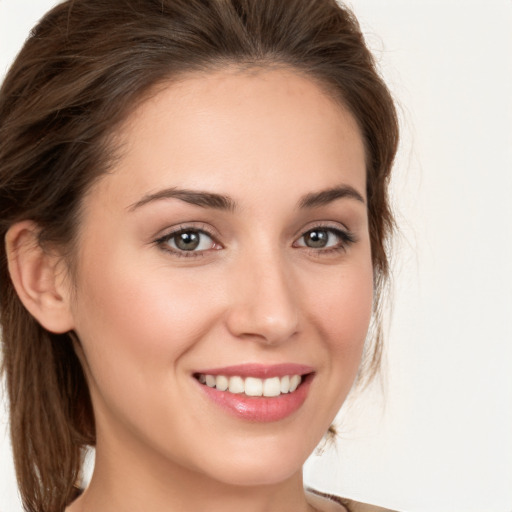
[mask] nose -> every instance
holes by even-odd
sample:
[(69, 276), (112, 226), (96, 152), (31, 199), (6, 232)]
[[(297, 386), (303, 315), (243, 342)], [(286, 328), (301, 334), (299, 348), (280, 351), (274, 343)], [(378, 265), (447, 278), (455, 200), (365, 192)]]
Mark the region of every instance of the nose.
[(238, 265), (231, 275), (230, 300), (230, 306), (227, 315), (227, 322), (228, 330), (236, 337), (255, 340), (268, 345), (274, 345), (282, 343), (294, 336), (299, 330), (299, 316), (298, 299), (290, 269), (278, 254), (270, 254), (264, 255), (260, 253), (252, 257), (244, 259), (244, 263)]

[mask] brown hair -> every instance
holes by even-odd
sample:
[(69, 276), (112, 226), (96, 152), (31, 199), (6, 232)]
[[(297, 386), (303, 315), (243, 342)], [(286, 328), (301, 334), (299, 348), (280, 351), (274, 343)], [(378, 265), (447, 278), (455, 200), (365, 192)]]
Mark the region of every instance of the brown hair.
[[(69, 0), (51, 10), (34, 29), (9, 72), (0, 91), (0, 235), (3, 239), (11, 224), (30, 218), (40, 227), (40, 244), (56, 244), (72, 253), (81, 199), (94, 180), (108, 169), (112, 152), (108, 138), (155, 84), (172, 79), (185, 72), (218, 69), (228, 65), (257, 66), (277, 65), (294, 68), (319, 82), (350, 110), (359, 124), (367, 151), (367, 198), (375, 285), (374, 332), (366, 354), (365, 374), (369, 379), (379, 366), (381, 344), (379, 323), (382, 286), (388, 275), (387, 243), (393, 224), (387, 196), (387, 184), (398, 141), (398, 129), (393, 100), (378, 74), (353, 14), (332, 0)], [(10, 425), (17, 478), (26, 511), (59, 512), (75, 498), (84, 447), (95, 443), (94, 417), (86, 381), (69, 336), (51, 333), (38, 324), (24, 308), (10, 280), (4, 244), (0, 247), (0, 302), (3, 337), (3, 364), (6, 375), (11, 418)]]

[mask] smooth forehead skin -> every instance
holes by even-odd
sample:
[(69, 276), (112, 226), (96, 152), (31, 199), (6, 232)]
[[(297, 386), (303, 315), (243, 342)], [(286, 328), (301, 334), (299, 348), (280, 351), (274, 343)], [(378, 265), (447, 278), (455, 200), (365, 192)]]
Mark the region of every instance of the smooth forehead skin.
[[(359, 191), (365, 198), (365, 152), (359, 128), (353, 116), (337, 102), (321, 90), (315, 82), (291, 70), (283, 69), (243, 71), (229, 69), (210, 74), (191, 75), (168, 86), (159, 85), (154, 94), (133, 113), (119, 131), (117, 141), (121, 144), (122, 165), (114, 167), (113, 172), (130, 173), (130, 187), (118, 187), (115, 178), (108, 181), (117, 191), (110, 197), (127, 201), (127, 205), (138, 199), (142, 190), (148, 192), (165, 185), (158, 178), (165, 169), (172, 178), (171, 186), (193, 186), (203, 190), (221, 189), (229, 194), (225, 187), (251, 187), (253, 181), (283, 166), (291, 172), (296, 168), (298, 179), (314, 178), (315, 168), (328, 166), (332, 172), (333, 185), (339, 185), (344, 169), (338, 164), (342, 159), (345, 169), (361, 171), (357, 185)], [(291, 182), (279, 183), (279, 173), (273, 175), (277, 194), (281, 186), (291, 187)], [(210, 168), (212, 173), (203, 173), (196, 180), (193, 170)], [(166, 153), (155, 151), (154, 147), (167, 147)]]

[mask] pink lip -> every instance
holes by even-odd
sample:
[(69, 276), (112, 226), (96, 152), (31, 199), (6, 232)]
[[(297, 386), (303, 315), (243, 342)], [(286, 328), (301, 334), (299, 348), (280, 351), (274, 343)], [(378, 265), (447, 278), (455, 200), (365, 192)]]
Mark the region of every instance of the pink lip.
[(220, 368), (198, 370), (195, 374), (215, 375), (213, 376), (222, 375), (229, 377), (232, 376), (251, 377), (262, 378), (283, 377), (287, 375), (305, 375), (314, 372), (314, 368), (310, 366), (299, 364), (289, 363), (270, 365), (266, 365), (255, 363), (248, 364), (237, 365)]
[(311, 383), (314, 377), (313, 368), (304, 365), (290, 364), (282, 364), (269, 366), (258, 364), (247, 364), (222, 368), (203, 370), (195, 374), (217, 375), (265, 378), (280, 377), (287, 375), (302, 375), (302, 382), (294, 392), (280, 395), (276, 397), (250, 397), (243, 394), (236, 394), (211, 388), (196, 381), (201, 390), (207, 398), (230, 414), (247, 421), (258, 422), (270, 422), (282, 420), (296, 412), (303, 404), (307, 397)]

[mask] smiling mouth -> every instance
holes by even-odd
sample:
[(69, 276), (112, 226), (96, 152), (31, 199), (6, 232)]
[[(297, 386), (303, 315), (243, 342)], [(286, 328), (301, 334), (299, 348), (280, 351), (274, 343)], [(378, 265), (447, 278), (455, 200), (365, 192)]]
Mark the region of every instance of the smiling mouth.
[(203, 396), (219, 406), (230, 414), (245, 421), (264, 423), (283, 420), (291, 416), (302, 407), (308, 396), (316, 371), (314, 367), (308, 365), (291, 363), (273, 364), (269, 365), (253, 363), (218, 368), (203, 368), (192, 374), (198, 385), (203, 392)]
[(193, 376), (202, 384), (211, 388), (215, 388), (220, 391), (225, 391), (234, 394), (243, 395), (251, 397), (277, 397), (281, 395), (290, 394), (295, 392), (302, 382), (304, 376), (296, 374), (279, 377), (264, 378), (235, 376), (213, 375), (200, 373)]

